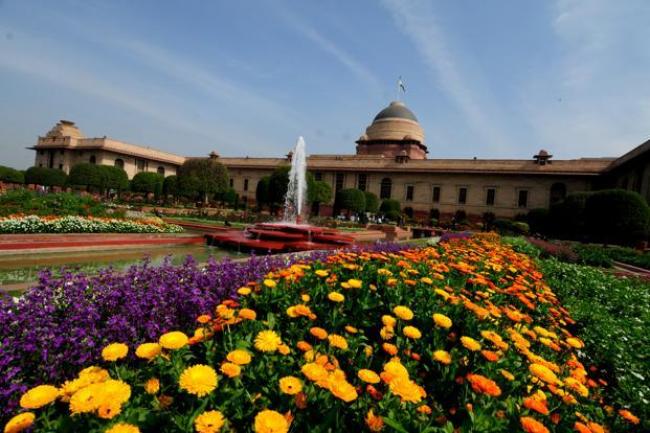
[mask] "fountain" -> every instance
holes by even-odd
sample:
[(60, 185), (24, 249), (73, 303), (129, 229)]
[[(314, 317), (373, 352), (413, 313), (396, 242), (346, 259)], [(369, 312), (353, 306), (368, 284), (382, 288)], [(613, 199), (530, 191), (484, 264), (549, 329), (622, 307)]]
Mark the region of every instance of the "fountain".
[(353, 237), (344, 235), (333, 229), (327, 229), (306, 224), (302, 224), (302, 216), (305, 206), (307, 194), (305, 141), (303, 137), (299, 137), (292, 152), (291, 165), (282, 221), (269, 223), (259, 223), (242, 231), (228, 230), (221, 232), (206, 234), (207, 244), (261, 252), (272, 252), (305, 251), (319, 249), (331, 249), (351, 244), (355, 241)]

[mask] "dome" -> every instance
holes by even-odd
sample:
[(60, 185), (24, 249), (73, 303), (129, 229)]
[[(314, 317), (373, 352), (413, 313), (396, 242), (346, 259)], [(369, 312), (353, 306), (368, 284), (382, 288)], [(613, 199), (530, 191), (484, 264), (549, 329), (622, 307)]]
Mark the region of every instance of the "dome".
[(375, 116), (374, 121), (391, 118), (395, 118), (406, 119), (418, 122), (417, 118), (411, 110), (405, 106), (403, 102), (397, 101), (393, 101), (387, 107), (382, 110)]

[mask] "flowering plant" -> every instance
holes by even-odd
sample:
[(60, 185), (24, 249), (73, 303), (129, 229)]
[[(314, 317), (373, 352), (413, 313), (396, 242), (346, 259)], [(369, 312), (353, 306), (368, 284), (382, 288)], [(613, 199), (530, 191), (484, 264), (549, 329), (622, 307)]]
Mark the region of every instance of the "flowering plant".
[(62, 216), (12, 215), (0, 219), (0, 233), (121, 233), (178, 233), (184, 231), (180, 226), (166, 223), (159, 218), (152, 217), (141, 220), (135, 220), (115, 218), (109, 218), (74, 216)]
[(399, 432), (506, 431), (545, 432), (558, 431), (601, 432), (605, 425), (621, 430), (639, 423), (633, 412), (609, 406), (602, 399), (602, 381), (591, 376), (576, 356), (585, 344), (568, 329), (573, 322), (529, 258), (490, 240), (456, 240), (433, 247), (396, 252), (343, 252), (309, 264), (295, 264), (241, 285), (237, 301), (228, 299), (196, 316), (195, 325), (154, 336), (135, 348), (135, 360), (124, 351), (133, 341), (128, 334), (117, 335), (102, 351), (103, 362), (81, 370), (73, 381), (37, 386), (20, 397), (22, 410), (7, 427), (36, 425), (36, 430), (105, 432), (178, 431), (209, 433), (220, 431), (253, 431), (258, 433), (315, 432), (392, 429)]

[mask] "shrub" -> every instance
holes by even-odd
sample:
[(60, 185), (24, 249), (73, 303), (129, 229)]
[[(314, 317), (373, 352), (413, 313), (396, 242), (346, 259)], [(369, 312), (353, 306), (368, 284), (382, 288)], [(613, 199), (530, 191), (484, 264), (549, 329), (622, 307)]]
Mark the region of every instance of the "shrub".
[(576, 193), (570, 194), (561, 202), (551, 206), (549, 213), (549, 233), (555, 236), (568, 239), (580, 239), (586, 234), (585, 221), (585, 208), (587, 199), (593, 193), (587, 192)]
[(176, 199), (179, 195), (178, 181), (178, 177), (175, 175), (171, 175), (164, 178), (163, 184), (163, 194), (167, 197), (171, 196)]
[(269, 201), (270, 196), (269, 192), (270, 182), (270, 176), (265, 176), (259, 180), (256, 189), (256, 202), (258, 207), (262, 207), (271, 203)]
[(307, 178), (308, 183), (308, 187), (307, 194), (308, 202), (313, 204), (330, 203), (332, 199), (332, 188), (330, 184), (324, 181), (317, 181), (313, 179), (310, 173), (308, 173)]
[(24, 184), (24, 173), (20, 171), (13, 168), (4, 166), (0, 166), (0, 181), (8, 183), (20, 184)]
[(64, 186), (66, 183), (67, 177), (66, 173), (58, 169), (42, 167), (31, 167), (24, 173), (24, 179), (26, 184), (30, 184), (48, 186)]
[(535, 233), (548, 234), (550, 226), (550, 210), (543, 208), (539, 208), (537, 209), (531, 209), (527, 215), (526, 220), (530, 228), (530, 233)]
[(484, 229), (485, 231), (489, 231), (493, 229), (496, 218), (495, 214), (492, 212), (485, 212), (482, 217), (482, 221), (484, 225)]
[(494, 222), (494, 227), (500, 234), (505, 235), (515, 236), (520, 235), (527, 235), (529, 232), (529, 228), (527, 224), (522, 222), (509, 220), (505, 219), (496, 219)]
[(228, 188), (229, 175), (226, 167), (214, 158), (191, 158), (186, 160), (178, 170), (177, 174), (179, 187), (183, 195), (196, 198), (199, 197), (206, 203), (208, 203), (209, 196), (225, 192)]
[(136, 174), (131, 181), (131, 191), (147, 194), (154, 194), (157, 198), (162, 192), (165, 179), (161, 174), (152, 172), (142, 172)]
[(393, 199), (386, 199), (382, 201), (379, 211), (383, 213), (386, 218), (391, 221), (397, 221), (401, 216), (401, 210), (400, 201)]
[(454, 218), (457, 223), (463, 224), (467, 223), (467, 215), (465, 211), (463, 210), (457, 210), (454, 215)]
[(380, 203), (378, 197), (374, 193), (367, 191), (364, 192), (365, 200), (365, 211), (372, 214), (376, 214), (379, 210)]
[(14, 214), (40, 215), (43, 216), (58, 215), (105, 216), (107, 209), (103, 204), (91, 197), (84, 197), (70, 193), (52, 193), (40, 195), (35, 192), (24, 189), (18, 189), (6, 193), (0, 196), (0, 216), (6, 216)]
[(596, 192), (587, 198), (585, 209), (587, 228), (592, 239), (609, 243), (616, 243), (631, 244), (646, 237), (648, 225), (650, 218), (650, 210), (646, 202), (638, 193), (624, 190), (605, 190)]
[(335, 203), (337, 208), (347, 210), (351, 212), (356, 213), (364, 212), (366, 203), (365, 202), (365, 196), (364, 192), (358, 189), (344, 189), (337, 192), (336, 197)]

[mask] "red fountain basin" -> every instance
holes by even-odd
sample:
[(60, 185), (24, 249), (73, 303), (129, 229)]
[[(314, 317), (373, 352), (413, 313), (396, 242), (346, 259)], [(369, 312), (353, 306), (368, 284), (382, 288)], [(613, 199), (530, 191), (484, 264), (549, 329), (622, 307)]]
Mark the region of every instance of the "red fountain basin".
[(354, 237), (344, 235), (335, 230), (302, 224), (278, 223), (259, 223), (242, 231), (238, 230), (229, 230), (217, 233), (205, 234), (207, 244), (250, 251), (277, 253), (281, 252), (302, 251), (325, 249), (333, 249), (354, 243)]

